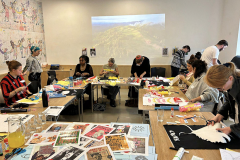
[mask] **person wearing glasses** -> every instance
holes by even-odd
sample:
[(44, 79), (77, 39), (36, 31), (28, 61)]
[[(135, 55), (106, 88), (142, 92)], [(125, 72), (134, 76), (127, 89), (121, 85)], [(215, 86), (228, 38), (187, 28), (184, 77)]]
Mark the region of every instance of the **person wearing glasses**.
[(209, 125), (215, 125), (213, 124), (222, 121), (220, 120), (225, 120), (229, 119), (235, 122), (236, 123), (229, 126), (231, 127), (220, 128), (216, 129), (226, 134), (234, 133), (239, 139), (240, 137), (240, 123), (239, 125), (240, 114), (240, 71), (236, 69), (236, 67), (233, 62), (229, 62), (222, 65), (216, 65), (211, 67), (208, 71), (205, 77), (205, 82), (210, 86), (214, 88), (217, 88), (226, 92), (225, 95), (225, 101), (223, 105), (216, 116), (214, 117)]

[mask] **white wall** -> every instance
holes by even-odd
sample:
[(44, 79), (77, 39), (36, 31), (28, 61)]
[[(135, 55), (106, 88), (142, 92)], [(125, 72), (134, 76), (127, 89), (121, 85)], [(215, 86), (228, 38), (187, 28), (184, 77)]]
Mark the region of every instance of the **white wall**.
[(224, 0), (224, 4), (222, 21), (221, 28), (220, 39), (225, 39), (228, 41), (229, 45), (222, 53), (221, 51), (219, 58), (222, 63), (228, 62), (236, 55), (238, 35), (239, 29), (240, 11), (239, 6), (240, 8), (240, 1), (238, 0)]
[[(66, 65), (78, 63), (78, 58), (81, 54), (81, 50), (85, 47), (88, 48), (88, 53), (93, 44), (92, 45), (91, 17), (94, 16), (129, 15), (146, 14), (158, 14), (165, 13), (165, 18), (166, 46), (162, 47), (169, 47), (170, 51), (174, 46), (181, 47), (187, 44), (192, 48), (191, 54), (195, 53), (204, 49), (210, 45), (214, 44), (219, 40), (220, 34), (222, 16), (223, 6), (223, 0), (203, 0), (199, 1), (187, 0), (74, 0), (42, 0), (44, 18), (46, 47), (49, 64), (54, 63), (64, 64)], [(150, 60), (152, 64), (170, 64), (173, 56), (166, 57), (162, 57), (159, 53), (159, 57)], [(90, 64), (103, 64), (99, 59), (100, 57), (90, 59)], [(127, 61), (127, 62), (122, 64), (132, 64)]]

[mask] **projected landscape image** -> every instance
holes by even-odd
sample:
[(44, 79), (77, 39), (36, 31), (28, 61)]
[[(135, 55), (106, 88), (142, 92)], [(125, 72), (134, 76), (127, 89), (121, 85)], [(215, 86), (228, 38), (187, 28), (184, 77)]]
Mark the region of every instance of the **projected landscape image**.
[(92, 17), (92, 30), (94, 49), (95, 47), (99, 55), (105, 57), (123, 58), (124, 57), (135, 57), (137, 54), (144, 55), (151, 53), (152, 56), (156, 55), (160, 55), (160, 53), (165, 42), (164, 34), (165, 26), (165, 14), (150, 14), (146, 15), (134, 15), (112, 16), (108, 16)]

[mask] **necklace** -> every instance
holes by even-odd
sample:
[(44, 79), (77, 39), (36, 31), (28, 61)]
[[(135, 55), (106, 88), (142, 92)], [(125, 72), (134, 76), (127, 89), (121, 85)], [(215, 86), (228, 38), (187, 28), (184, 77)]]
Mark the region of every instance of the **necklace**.
[(86, 62), (84, 67), (83, 68), (80, 64), (80, 70), (83, 71), (86, 69)]

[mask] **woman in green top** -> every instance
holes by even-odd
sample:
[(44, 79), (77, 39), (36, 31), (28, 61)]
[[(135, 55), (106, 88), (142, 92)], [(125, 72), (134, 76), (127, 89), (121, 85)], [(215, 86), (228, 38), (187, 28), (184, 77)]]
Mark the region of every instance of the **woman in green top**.
[[(108, 64), (105, 64), (100, 72), (100, 76), (104, 75), (104, 76), (108, 77), (112, 76), (116, 76), (116, 78), (119, 74), (118, 68), (116, 64), (115, 65), (115, 61), (114, 58), (110, 58), (108, 62)], [(117, 95), (119, 91), (119, 87), (117, 86), (106, 86), (109, 90), (109, 92), (107, 96), (108, 99), (110, 99), (110, 106), (112, 107), (116, 107), (115, 101), (116, 97), (116, 95)]]

